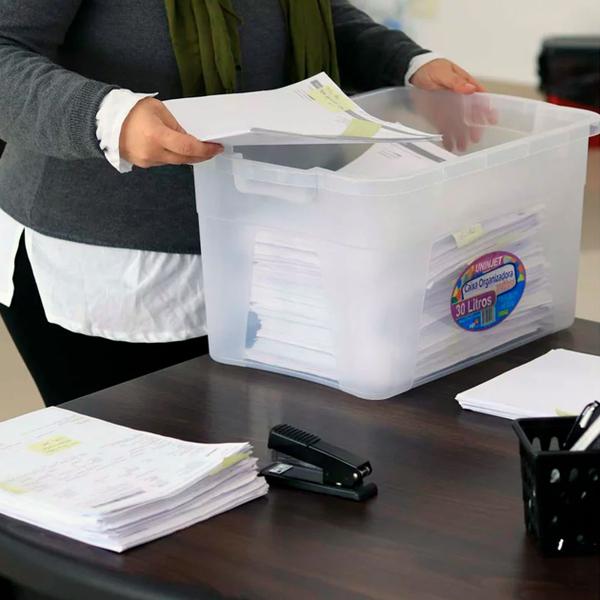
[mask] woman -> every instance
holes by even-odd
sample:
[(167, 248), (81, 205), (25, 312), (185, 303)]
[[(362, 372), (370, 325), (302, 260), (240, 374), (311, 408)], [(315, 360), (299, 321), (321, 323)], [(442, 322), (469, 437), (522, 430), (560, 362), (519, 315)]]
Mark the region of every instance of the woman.
[(410, 83), (418, 87), (469, 93), (482, 89), (473, 78), (457, 66), (422, 49), (401, 32), (386, 30), (346, 0), (19, 0), (0, 0), (0, 137), (8, 143), (0, 164), (0, 312), (46, 403), (55, 404), (207, 352), (199, 237), (190, 164), (210, 159), (223, 150), (219, 145), (198, 141), (183, 130), (161, 101), (180, 96), (250, 91), (279, 87), (324, 70), (348, 89), (359, 90)]

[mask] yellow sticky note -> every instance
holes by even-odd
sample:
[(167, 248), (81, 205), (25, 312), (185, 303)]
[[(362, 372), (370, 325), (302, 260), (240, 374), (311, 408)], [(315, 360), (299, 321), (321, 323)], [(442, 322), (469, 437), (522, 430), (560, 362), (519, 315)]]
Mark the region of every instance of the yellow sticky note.
[(456, 243), (457, 248), (461, 248), (472, 243), (484, 235), (485, 232), (483, 226), (480, 224), (474, 224), (460, 231), (456, 232), (452, 234)]
[(26, 490), (17, 486), (4, 482), (0, 482), (0, 490), (8, 492), (14, 494), (22, 494), (26, 493)]
[(559, 417), (569, 417), (576, 416), (571, 412), (565, 411), (560, 408), (556, 407), (558, 408), (555, 408), (556, 415)]
[(330, 85), (325, 86), (309, 92), (309, 96), (325, 108), (333, 112), (343, 112), (355, 109), (355, 104), (344, 94)]
[(28, 449), (35, 452), (47, 455), (52, 455), (78, 445), (80, 442), (62, 435), (55, 435), (57, 436), (52, 436), (28, 446)]
[(369, 138), (375, 136), (382, 127), (378, 124), (370, 121), (359, 119), (352, 119), (345, 131), (343, 133), (344, 136)]
[(250, 453), (237, 453), (223, 460), (222, 463), (210, 472), (210, 476), (216, 474), (227, 468), (232, 466), (250, 457)]

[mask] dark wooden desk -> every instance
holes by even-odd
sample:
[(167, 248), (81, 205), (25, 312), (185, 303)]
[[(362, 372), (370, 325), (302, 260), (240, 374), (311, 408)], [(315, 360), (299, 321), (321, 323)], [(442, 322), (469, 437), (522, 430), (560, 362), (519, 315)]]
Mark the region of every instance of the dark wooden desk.
[(381, 495), (364, 505), (297, 491), (272, 490), (267, 497), (169, 537), (119, 555), (86, 546), (5, 518), (0, 518), (0, 574), (64, 599), (127, 598), (182, 598), (227, 597), (282, 600), (287, 599), (485, 600), (508, 599), (539, 600), (598, 600), (600, 596), (600, 557), (544, 559), (524, 533), (517, 443), (509, 421), (461, 411), (454, 399), (455, 394), (559, 346), (600, 355), (600, 325), (579, 320), (571, 329), (384, 402), (363, 401), (317, 385), (272, 374), (219, 365), (203, 357), (67, 404), (69, 409), (122, 424), (188, 440), (215, 442), (251, 439), (260, 458), (267, 458), (266, 441), (270, 426), (284, 421), (320, 434), (371, 459)]

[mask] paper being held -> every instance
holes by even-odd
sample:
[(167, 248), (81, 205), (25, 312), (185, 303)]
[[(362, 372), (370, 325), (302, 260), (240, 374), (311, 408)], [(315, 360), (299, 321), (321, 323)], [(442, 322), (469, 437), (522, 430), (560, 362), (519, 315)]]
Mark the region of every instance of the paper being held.
[(184, 129), (202, 141), (217, 142), (228, 146), (314, 144), (323, 143), (359, 143), (383, 141), (409, 141), (441, 138), (400, 124), (387, 122), (372, 116), (362, 109), (337, 86), (324, 72), (302, 81), (280, 89), (246, 93), (176, 99), (167, 101), (166, 105)]

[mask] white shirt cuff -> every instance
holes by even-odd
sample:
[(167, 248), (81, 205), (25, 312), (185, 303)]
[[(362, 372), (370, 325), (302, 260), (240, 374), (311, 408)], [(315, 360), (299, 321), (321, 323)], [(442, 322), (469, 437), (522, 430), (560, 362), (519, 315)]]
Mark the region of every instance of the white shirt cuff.
[(100, 147), (109, 163), (121, 173), (126, 173), (132, 170), (132, 164), (121, 158), (119, 144), (121, 129), (124, 121), (131, 110), (142, 99), (155, 96), (157, 94), (147, 94), (135, 93), (126, 89), (117, 89), (110, 91), (102, 101), (96, 116), (96, 134)]
[(434, 60), (439, 59), (444, 57), (434, 52), (428, 52), (416, 56), (410, 61), (408, 69), (405, 76), (405, 86), (412, 86), (410, 80), (415, 73), (419, 69), (426, 64)]

